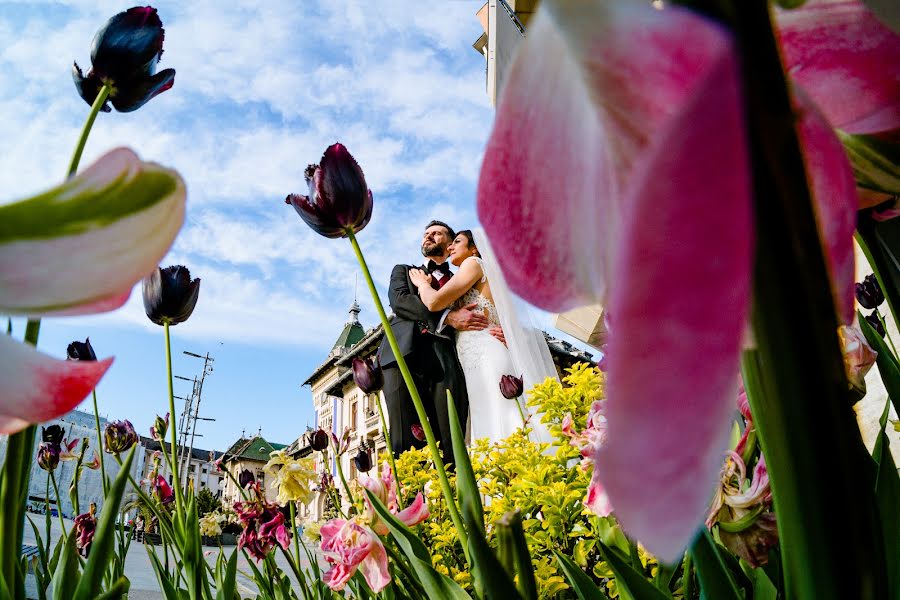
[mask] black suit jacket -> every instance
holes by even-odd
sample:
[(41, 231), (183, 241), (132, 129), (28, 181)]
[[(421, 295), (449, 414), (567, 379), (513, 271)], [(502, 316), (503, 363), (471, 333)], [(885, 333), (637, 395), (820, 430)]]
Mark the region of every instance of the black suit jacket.
[[(425, 269), (425, 267), (399, 264), (394, 266), (391, 274), (388, 297), (393, 313), (390, 322), (400, 350), (404, 357), (418, 350), (423, 350), (425, 345), (430, 346), (436, 343), (453, 343), (452, 338), (436, 330), (444, 311), (428, 311), (418, 294), (418, 290), (409, 277), (409, 270), (413, 268)], [(391, 366), (396, 363), (396, 359), (385, 335), (378, 352), (381, 366)]]

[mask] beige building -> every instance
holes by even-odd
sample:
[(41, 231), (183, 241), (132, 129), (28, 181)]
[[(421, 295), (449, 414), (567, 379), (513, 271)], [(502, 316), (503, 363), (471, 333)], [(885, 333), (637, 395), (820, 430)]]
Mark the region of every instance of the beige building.
[(229, 506), (233, 503), (241, 500), (240, 491), (235, 483), (239, 478), (240, 473), (245, 470), (249, 471), (260, 484), (261, 489), (265, 492), (266, 499), (273, 502), (277, 495), (277, 490), (267, 484), (267, 475), (263, 468), (270, 458), (270, 454), (275, 451), (285, 449), (288, 445), (268, 442), (260, 433), (249, 438), (242, 436), (226, 451), (221, 463), (222, 469), (230, 473), (232, 477), (223, 474), (222, 493), (223, 504)]
[[(179, 474), (182, 481), (190, 481), (196, 493), (207, 487), (214, 496), (219, 497), (221, 493), (224, 475), (218, 471), (215, 465), (215, 461), (222, 456), (221, 452), (203, 450), (195, 447), (192, 451), (187, 472), (183, 461), (180, 466)], [(140, 440), (141, 450), (144, 454), (142, 480), (147, 479), (154, 466), (153, 455), (162, 449), (159, 441), (141, 435)], [(160, 458), (159, 474), (171, 483), (171, 477), (166, 459)], [(170, 446), (167, 442), (164, 446), (165, 452), (169, 452)]]

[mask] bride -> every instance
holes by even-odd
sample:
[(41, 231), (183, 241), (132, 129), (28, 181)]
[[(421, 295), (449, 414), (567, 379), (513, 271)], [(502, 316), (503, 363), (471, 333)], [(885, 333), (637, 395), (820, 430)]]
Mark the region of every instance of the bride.
[(550, 441), (549, 432), (534, 418), (530, 418), (524, 399), (508, 400), (500, 392), (499, 383), (502, 375), (523, 375), (526, 390), (548, 377), (558, 378), (541, 331), (520, 326), (517, 308), (490, 250), (490, 246), (480, 230), (478, 246), (471, 230), (460, 231), (449, 247), (449, 262), (459, 269), (441, 288), (433, 289), (432, 276), (419, 269), (410, 269), (410, 280), (417, 288), (422, 301), (430, 311), (475, 304), (490, 321), (490, 326), (501, 326), (507, 345), (490, 334), (488, 329), (457, 332), (456, 350), (465, 378), (470, 407), (471, 439), (486, 438), (494, 441), (507, 437), (523, 425), (523, 414), (539, 441)]

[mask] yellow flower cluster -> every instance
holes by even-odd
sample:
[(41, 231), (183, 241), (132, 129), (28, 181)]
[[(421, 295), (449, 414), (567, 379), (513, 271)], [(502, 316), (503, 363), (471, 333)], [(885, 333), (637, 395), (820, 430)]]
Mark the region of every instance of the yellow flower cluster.
[(221, 524), (225, 519), (224, 515), (219, 514), (215, 512), (212, 512), (207, 514), (199, 519), (199, 527), (201, 535), (211, 537), (219, 536), (222, 532)]
[(316, 478), (313, 460), (308, 458), (297, 460), (286, 454), (283, 449), (270, 453), (270, 459), (263, 469), (273, 476), (271, 486), (277, 489), (278, 493), (276, 501), (279, 505), (285, 506), (292, 502), (308, 503), (311, 496), (311, 486)]

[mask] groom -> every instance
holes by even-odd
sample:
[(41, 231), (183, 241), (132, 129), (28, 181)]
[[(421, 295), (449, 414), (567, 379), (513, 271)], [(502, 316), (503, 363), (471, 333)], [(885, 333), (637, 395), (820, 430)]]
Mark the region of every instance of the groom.
[[(445, 464), (453, 461), (446, 391), (452, 392), (462, 428), (465, 432), (468, 414), (468, 401), (463, 373), (457, 358), (453, 330), (479, 330), (488, 327), (488, 320), (482, 313), (473, 311), (474, 305), (446, 312), (431, 312), (425, 307), (408, 275), (410, 268), (420, 268), (431, 274), (433, 287), (441, 287), (452, 277), (447, 260), (450, 246), (456, 235), (448, 224), (432, 220), (425, 229), (421, 249), (428, 262), (421, 266), (398, 264), (392, 270), (389, 288), (389, 302), (393, 312), (391, 323), (400, 351), (405, 358), (433, 429), (440, 444)], [(409, 392), (398, 367), (396, 358), (385, 335), (378, 352), (384, 375), (384, 394), (388, 410), (392, 450), (395, 457), (412, 446), (421, 447), (425, 444), (413, 436), (412, 427), (420, 423)]]

